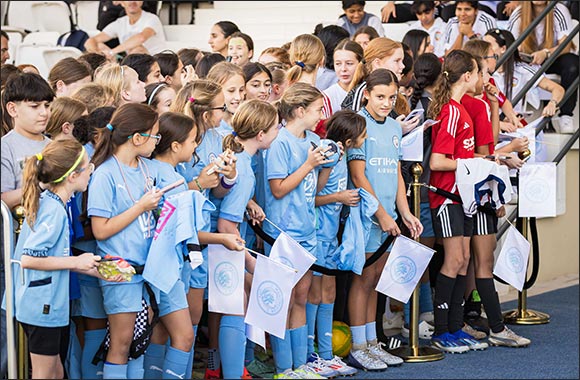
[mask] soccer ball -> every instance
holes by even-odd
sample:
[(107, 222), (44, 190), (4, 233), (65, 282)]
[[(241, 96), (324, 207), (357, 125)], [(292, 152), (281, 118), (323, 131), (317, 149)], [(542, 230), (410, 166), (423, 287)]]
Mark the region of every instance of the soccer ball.
[(351, 349), (352, 344), (351, 340), (352, 336), (351, 334), (350, 327), (346, 323), (339, 321), (333, 321), (332, 340), (332, 344), (333, 354), (342, 357), (346, 357), (349, 353)]

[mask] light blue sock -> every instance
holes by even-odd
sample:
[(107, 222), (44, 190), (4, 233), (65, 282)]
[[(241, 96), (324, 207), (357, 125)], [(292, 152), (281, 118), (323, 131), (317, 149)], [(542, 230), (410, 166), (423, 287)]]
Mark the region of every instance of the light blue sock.
[(420, 288), (419, 309), (420, 313), (433, 312), (433, 303), (432, 292), (431, 287), (429, 282), (425, 283), (421, 283)]
[(82, 379), (102, 379), (103, 363), (101, 360), (96, 366), (92, 364), (93, 357), (99, 348), (106, 334), (106, 329), (99, 329), (95, 330), (84, 330), (84, 345), (81, 357), (81, 363)]
[(128, 364), (116, 364), (105, 362), (103, 366), (103, 379), (127, 379), (127, 372)]
[(244, 369), (244, 360), (246, 339), (244, 317), (240, 316), (225, 315), (221, 317), (219, 333), (219, 346), (222, 369), (222, 375), (224, 379), (239, 379), (243, 375)]
[(255, 359), (255, 343), (251, 341), (248, 339), (246, 339), (245, 358), (244, 362), (246, 366), (250, 363)]
[(192, 347), (189, 353), (189, 356), (186, 369), (185, 379), (191, 379), (192, 375), (193, 362), (194, 356), (194, 350), (198, 326), (197, 325), (193, 325), (192, 327), (194, 332), (194, 337)]
[(294, 369), (296, 369), (307, 362), (307, 342), (308, 338), (307, 329), (307, 325), (305, 325), (300, 327), (290, 330), (291, 340), (291, 346), (293, 363)]
[(144, 356), (144, 379), (159, 379), (162, 375), (163, 371), (163, 367), (165, 359), (166, 345), (155, 344), (151, 343), (148, 347)]
[(365, 324), (365, 329), (366, 341), (368, 342), (375, 341), (377, 340), (376, 329), (376, 322), (370, 322)]
[(317, 323), (316, 327), (317, 331), (318, 351), (319, 356), (326, 360), (329, 360), (333, 358), (332, 347), (332, 335), (333, 313), (334, 303), (326, 304), (321, 303), (318, 310)]
[(69, 328), (70, 336), (66, 359), (65, 362), (65, 369), (69, 379), (73, 379), (82, 377), (81, 372), (82, 350), (76, 331), (76, 326), (75, 322), (71, 318)]
[(270, 341), (277, 373), (281, 373), (288, 369), (292, 369), (292, 349), (290, 329), (285, 331), (285, 338), (281, 339), (273, 335), (270, 335)]
[(186, 369), (190, 353), (185, 351), (179, 350), (173, 347), (169, 347), (166, 352), (165, 359), (163, 365), (163, 370), (162, 379), (185, 379)]
[(364, 346), (366, 346), (366, 336), (365, 325), (360, 325), (362, 326), (350, 326), (350, 328), (352, 336), (352, 341), (353, 345)]
[(316, 322), (317, 318), (317, 314), (319, 306), (318, 304), (314, 304), (307, 302), (306, 305), (306, 310), (307, 332), (308, 332), (307, 336), (308, 340), (307, 345), (307, 357), (310, 357), (311, 354), (314, 353), (314, 345)]
[(127, 365), (127, 378), (130, 379), (143, 379), (144, 377), (144, 355), (141, 355), (141, 356), (135, 359), (129, 360), (128, 364)]

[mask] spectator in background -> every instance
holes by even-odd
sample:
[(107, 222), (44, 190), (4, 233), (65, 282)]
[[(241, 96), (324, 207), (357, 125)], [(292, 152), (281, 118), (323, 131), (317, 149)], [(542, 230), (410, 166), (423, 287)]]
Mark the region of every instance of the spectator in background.
[(228, 47), (229, 41), (233, 33), (240, 32), (240, 30), (237, 25), (232, 22), (228, 21), (220, 21), (212, 26), (208, 43), (210, 46), (212, 52), (221, 54), (225, 58), (228, 53)]
[(435, 1), (414, 1), (411, 6), (411, 10), (418, 20), (410, 25), (410, 29), (422, 30), (429, 33), (432, 46), (433, 45), (434, 49), (433, 53), (439, 57), (443, 56), (445, 52), (444, 49), (443, 36), (446, 28), (446, 24), (440, 17), (436, 17), (435, 12), (436, 12)]
[(344, 10), (344, 14), (340, 16), (336, 24), (348, 31), (351, 38), (359, 27), (363, 26), (373, 26), (380, 36), (384, 36), (384, 30), (381, 21), (377, 16), (364, 11), (365, 1), (355, 0), (342, 0), (342, 9)]
[[(143, 12), (142, 5), (143, 1), (123, 1), (121, 3), (127, 15), (119, 18), (106, 26), (103, 31), (95, 36), (88, 39), (85, 43), (85, 49), (89, 52), (99, 52), (104, 54), (110, 60), (115, 60), (118, 54), (144, 53), (153, 54), (159, 53), (165, 49), (165, 37), (162, 24), (158, 16), (148, 12)], [(118, 37), (120, 44), (112, 49), (104, 43)]]
[(496, 22), (494, 18), (482, 11), (478, 11), (478, 1), (457, 1), (455, 5), (456, 7), (455, 11), (456, 17), (451, 18), (448, 23), (444, 35), (444, 49), (446, 54), (453, 50), (461, 49), (463, 45), (468, 39), (481, 38), (490, 30), (496, 28)]
[(416, 18), (413, 13), (411, 9), (411, 1), (398, 1), (396, 5), (394, 1), (386, 1), (385, 6), (381, 10), (381, 19), (383, 23), (401, 23), (416, 20)]
[(8, 59), (10, 59), (9, 46), (9, 37), (8, 35), (4, 30), (0, 31), (0, 53), (1, 65), (5, 64)]
[(337, 75), (334, 70), (333, 54), (336, 47), (342, 40), (349, 39), (349, 33), (344, 29), (336, 25), (329, 25), (322, 28), (317, 27), (314, 34), (316, 36), (322, 41), (325, 49), (325, 54), (324, 65), (322, 65), (318, 68), (315, 86), (320, 90), (323, 91), (338, 81)]
[[(567, 7), (559, 2), (536, 27), (534, 33), (530, 33), (519, 47), (519, 51), (532, 56), (532, 65), (541, 65), (549, 58), (568, 36), (572, 28), (570, 12)], [(578, 55), (571, 52), (577, 48), (571, 43), (564, 49), (552, 64), (547, 68), (546, 73), (557, 74), (561, 77), (561, 86), (568, 89), (578, 76), (579, 70)], [(508, 30), (513, 34), (514, 39), (518, 38), (527, 27), (547, 6), (548, 1), (534, 1), (532, 2), (524, 2), (511, 14), (508, 26)], [(572, 116), (577, 100), (577, 91), (561, 106), (559, 119), (560, 133), (573, 133), (575, 129)]]
[(414, 62), (421, 54), (426, 53), (433, 53), (434, 49), (431, 41), (429, 33), (422, 30), (411, 29), (407, 32), (403, 38), (402, 43), (407, 45), (409, 48)]
[(363, 26), (358, 29), (352, 37), (352, 40), (360, 45), (364, 50), (369, 43), (369, 42), (375, 38), (379, 38), (379, 35), (375, 28), (371, 26)]
[(288, 51), (283, 49), (279, 47), (271, 47), (266, 49), (259, 55), (258, 62), (265, 65), (271, 62), (279, 62), (288, 66), (291, 66)]

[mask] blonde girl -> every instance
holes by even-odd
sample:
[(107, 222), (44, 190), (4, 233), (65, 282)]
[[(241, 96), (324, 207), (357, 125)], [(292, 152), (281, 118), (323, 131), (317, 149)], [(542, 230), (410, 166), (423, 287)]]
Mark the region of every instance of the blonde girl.
[(23, 174), (23, 203), (26, 218), (14, 252), (14, 259), (19, 261), (25, 278), (20, 278), (21, 270), (15, 270), (16, 300), (16, 318), (22, 325), (27, 336), (31, 360), (33, 379), (64, 378), (64, 371), (60, 360), (66, 358), (70, 315), (69, 304), (69, 270), (98, 277), (97, 267), (100, 257), (91, 253), (85, 253), (79, 256), (71, 256), (70, 251), (68, 214), (65, 206), (73, 193), (86, 190), (94, 166), (90, 163), (84, 148), (75, 139), (49, 143), (41, 152), (27, 159)]
[(114, 96), (112, 89), (97, 83), (87, 83), (82, 85), (73, 92), (71, 96), (72, 98), (82, 102), (86, 107), (89, 114), (93, 112), (95, 109), (112, 105)]
[[(274, 224), (283, 230), (314, 255), (316, 251), (316, 241), (314, 200), (317, 189), (317, 180), (321, 164), (328, 163), (320, 146), (320, 138), (312, 131), (323, 118), (323, 97), (321, 92), (310, 84), (299, 82), (290, 86), (279, 101), (278, 108), (281, 119), (285, 120), (286, 126), (281, 128), (277, 139), (273, 142), (264, 159), (265, 201), (265, 211), (272, 223), (266, 223), (263, 230), (274, 238), (280, 233)], [(278, 376), (296, 376), (314, 378), (321, 378), (306, 364), (307, 351), (306, 302), (313, 272), (308, 271), (294, 287), (290, 302), (288, 324), (284, 340), (270, 335)], [(268, 255), (272, 247), (265, 243), (265, 249)], [(311, 143), (319, 146), (315, 150)]]
[(210, 69), (207, 79), (217, 83), (222, 87), (226, 108), (223, 118), (217, 130), (224, 136), (232, 132), (231, 122), (234, 114), (240, 105), (245, 99), (245, 80), (244, 73), (240, 67), (234, 63), (224, 62), (220, 62)]
[(99, 67), (95, 72), (95, 77), (94, 82), (102, 85), (111, 89), (113, 93), (113, 106), (118, 107), (127, 103), (142, 103), (147, 100), (145, 92), (145, 84), (139, 80), (139, 76), (135, 70), (128, 66), (112, 63)]
[(86, 107), (83, 103), (69, 97), (59, 97), (52, 102), (50, 107), (51, 113), (45, 133), (50, 136), (51, 139), (55, 140), (68, 139), (66, 138), (74, 139), (72, 132), (74, 127), (73, 123), (82, 116), (88, 114)]

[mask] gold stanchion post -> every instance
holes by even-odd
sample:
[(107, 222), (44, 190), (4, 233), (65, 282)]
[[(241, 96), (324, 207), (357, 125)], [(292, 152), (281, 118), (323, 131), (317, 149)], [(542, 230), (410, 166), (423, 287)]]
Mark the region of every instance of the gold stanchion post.
[[(389, 350), (392, 354), (401, 357), (405, 362), (414, 363), (436, 361), (444, 358), (444, 354), (438, 349), (428, 346), (419, 346), (418, 336), (420, 283), (418, 283), (412, 294), (410, 312), (411, 312), (409, 330), (409, 346), (402, 346), (398, 348)], [(412, 185), (413, 189), (413, 212), (416, 217), (420, 219), (420, 189), (421, 185), (419, 179), (423, 172), (423, 169), (420, 163), (415, 163), (412, 167), (413, 181)], [(419, 241), (419, 236), (414, 239)]]
[[(527, 290), (525, 289), (518, 293), (518, 308), (503, 313), (504, 322), (508, 324), (518, 324), (527, 325), (544, 324), (549, 323), (551, 317), (547, 314), (542, 312), (527, 309)], [(528, 236), (528, 218), (522, 218), (522, 235), (527, 238)]]

